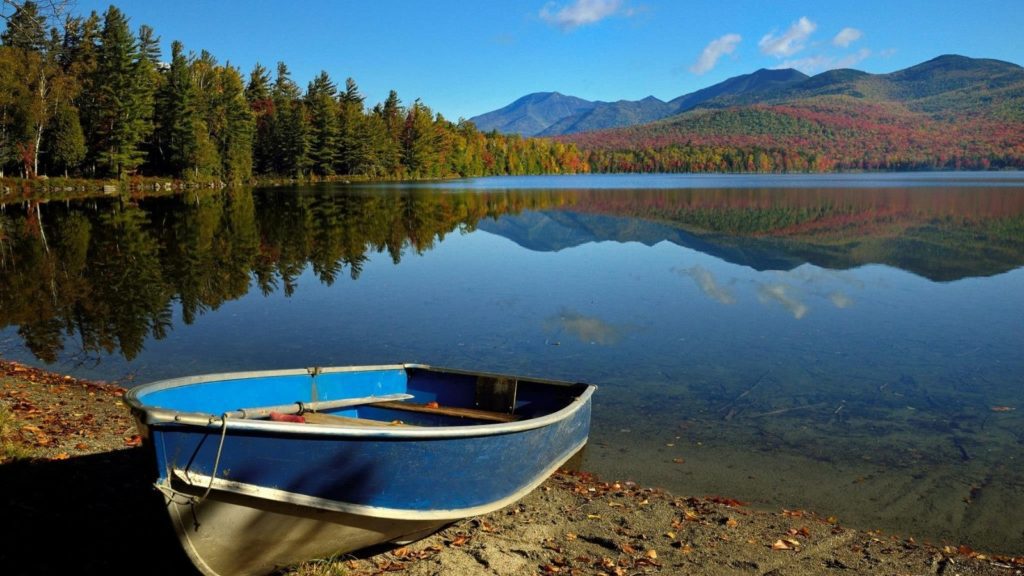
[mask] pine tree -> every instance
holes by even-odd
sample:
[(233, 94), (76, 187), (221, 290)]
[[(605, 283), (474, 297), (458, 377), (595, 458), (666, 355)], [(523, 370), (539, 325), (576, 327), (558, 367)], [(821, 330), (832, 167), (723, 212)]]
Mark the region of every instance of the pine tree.
[(272, 93), (275, 113), (272, 128), (272, 140), (274, 144), (275, 172), (280, 175), (293, 176), (301, 176), (306, 168), (308, 161), (308, 127), (298, 86), (291, 80), (287, 66), (282, 62), (278, 62), (277, 75)]
[(388, 177), (398, 178), (402, 177), (402, 136), (404, 128), (404, 119), (405, 113), (397, 94), (394, 90), (390, 90), (388, 97), (383, 104), (375, 107), (374, 112), (382, 120), (385, 130), (385, 137), (381, 140), (377, 149), (377, 156), (384, 172)]
[(0, 38), (0, 42), (6, 46), (30, 52), (42, 53), (46, 45), (46, 32), (45, 17), (40, 13), (38, 3), (29, 0), (16, 7), (13, 13), (7, 20), (7, 26)]
[(223, 102), (225, 121), (224, 129), (219, 138), (218, 144), (226, 178), (230, 181), (239, 183), (251, 178), (253, 170), (253, 139), (255, 127), (254, 114), (246, 97), (241, 72), (227, 64), (220, 72), (220, 85)]
[(274, 145), (273, 141), (274, 107), (270, 91), (270, 74), (266, 68), (257, 63), (250, 74), (248, 83), (245, 89), (245, 97), (253, 114), (254, 119), (253, 150), (253, 170), (259, 174), (267, 174), (274, 171)]
[(191, 79), (188, 60), (183, 53), (183, 45), (176, 40), (172, 45), (172, 59), (156, 98), (157, 106), (155, 118), (154, 147), (156, 154), (157, 168), (159, 172), (180, 176), (193, 165), (197, 144), (195, 140), (195, 94)]
[(196, 176), (218, 176), (222, 174), (222, 165), (217, 140), (224, 129), (225, 122), (219, 84), (219, 66), (214, 56), (204, 49), (190, 64), (190, 74), (196, 97), (196, 120), (193, 126), (196, 148), (192, 166), (192, 173)]
[(432, 113), (429, 108), (417, 99), (407, 113), (402, 138), (402, 162), (409, 174), (415, 177), (428, 177), (437, 176), (438, 142), (437, 133), (434, 128)]
[(335, 99), (337, 88), (324, 70), (309, 84), (306, 96), (306, 104), (309, 120), (309, 159), (312, 171), (320, 175), (330, 175), (334, 173), (335, 157), (337, 150), (338, 122)]
[(127, 19), (116, 7), (112, 6), (105, 13), (98, 52), (96, 69), (90, 81), (90, 93), (95, 113), (91, 120), (95, 123), (87, 133), (92, 136), (90, 148), (93, 155), (107, 173), (121, 177), (136, 169), (143, 160), (141, 145), (150, 127), (152, 85), (146, 82), (150, 77), (149, 73), (155, 64), (139, 52), (139, 45), (129, 30)]
[(356, 83), (352, 78), (347, 78), (345, 91), (339, 96), (339, 150), (338, 159), (339, 171), (351, 174), (364, 172), (363, 166), (366, 162), (370, 152), (369, 143), (365, 137), (364, 97), (360, 93)]

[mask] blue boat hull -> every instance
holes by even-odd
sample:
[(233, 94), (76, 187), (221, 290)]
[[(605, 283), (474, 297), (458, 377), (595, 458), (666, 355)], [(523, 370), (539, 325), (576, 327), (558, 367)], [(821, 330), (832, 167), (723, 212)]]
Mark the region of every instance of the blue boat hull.
[[(239, 406), (216, 394), (216, 376), (153, 384), (127, 395), (157, 463), (156, 486), (164, 492), (172, 518), (187, 553), (205, 574), (262, 574), (291, 563), (428, 533), (452, 521), (497, 510), (526, 495), (585, 445), (589, 431), (592, 385), (517, 380), (521, 393), (511, 401), (513, 410), (527, 415), (518, 421), (453, 425), (442, 417), (440, 426), (400, 426), (320, 425), (232, 419), (213, 415)], [(482, 375), (405, 366), (339, 372), (336, 381), (325, 377), (312, 392), (313, 400), (334, 396), (409, 392), (419, 401), (472, 404), (465, 396)], [(260, 374), (251, 375), (252, 386), (245, 386), (246, 374), (224, 377), (229, 393), (251, 395), (240, 402), (272, 402), (266, 391), (294, 385), (289, 371), (276, 384)], [(370, 406), (338, 413), (381, 416)], [(173, 408), (153, 406), (148, 401), (158, 401)]]

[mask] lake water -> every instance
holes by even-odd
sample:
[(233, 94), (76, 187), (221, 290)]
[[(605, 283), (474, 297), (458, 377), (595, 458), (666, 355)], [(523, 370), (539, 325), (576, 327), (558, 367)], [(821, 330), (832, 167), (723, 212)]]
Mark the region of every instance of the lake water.
[(1024, 554), (1024, 179), (1022, 173), (809, 176), (603, 176), (502, 178), (433, 183), (205, 191), (145, 198), (113, 197), (40, 203), (11, 196), (0, 199), (0, 355), (84, 377), (137, 382), (203, 372), (408, 361), (598, 383), (586, 468), (606, 477), (665, 487), (679, 494), (724, 495), (760, 506), (812, 509), (854, 525), (1005, 553)]

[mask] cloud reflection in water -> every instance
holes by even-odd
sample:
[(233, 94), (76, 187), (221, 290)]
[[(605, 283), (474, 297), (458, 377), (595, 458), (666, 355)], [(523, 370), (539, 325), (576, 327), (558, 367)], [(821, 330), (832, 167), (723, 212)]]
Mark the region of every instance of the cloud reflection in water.
[(782, 284), (760, 284), (758, 290), (759, 297), (761, 301), (766, 303), (772, 301), (778, 302), (798, 320), (804, 317), (808, 311), (808, 307), (794, 297), (789, 292), (790, 288)]
[(556, 335), (563, 331), (586, 343), (592, 343), (602, 345), (614, 345), (621, 339), (623, 330), (596, 317), (585, 316), (572, 310), (563, 309), (556, 315), (549, 318), (546, 323), (547, 330)]
[(723, 304), (730, 305), (736, 302), (735, 298), (729, 290), (721, 286), (716, 282), (711, 272), (702, 266), (697, 265), (690, 268), (677, 271), (681, 274), (689, 276), (696, 282), (700, 290), (713, 299)]

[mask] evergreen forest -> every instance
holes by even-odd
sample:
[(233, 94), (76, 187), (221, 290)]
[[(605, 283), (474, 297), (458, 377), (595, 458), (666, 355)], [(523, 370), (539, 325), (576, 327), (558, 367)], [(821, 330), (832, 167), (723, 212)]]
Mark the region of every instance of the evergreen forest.
[(170, 55), (161, 55), (158, 33), (147, 24), (131, 29), (128, 16), (113, 5), (102, 14), (55, 18), (34, 1), (17, 3), (0, 38), (0, 177), (74, 176), (92, 178), (158, 176), (239, 183), (262, 177), (313, 179), (349, 176), (373, 179), (412, 179), (501, 175), (572, 173), (587, 170), (574, 144), (479, 132), (470, 121), (451, 122), (419, 100), (405, 105), (393, 90), (382, 103), (370, 106), (351, 77), (341, 85), (323, 71), (302, 90), (282, 61), (272, 70), (258, 64), (247, 74), (206, 51), (190, 52), (179, 42), (173, 42)]

